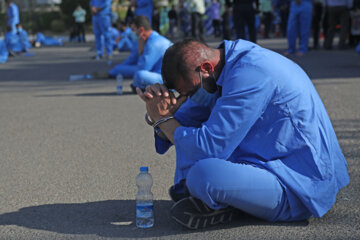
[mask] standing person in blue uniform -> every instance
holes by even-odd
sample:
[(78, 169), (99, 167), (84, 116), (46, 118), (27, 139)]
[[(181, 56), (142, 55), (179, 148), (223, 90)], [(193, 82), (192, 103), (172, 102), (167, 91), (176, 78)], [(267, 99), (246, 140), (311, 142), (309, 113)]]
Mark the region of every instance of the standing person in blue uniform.
[[(111, 34), (110, 30), (111, 26), (111, 6), (112, 0), (90, 0), (92, 16), (93, 29), (95, 37), (96, 50), (96, 54), (95, 59), (99, 59), (103, 58), (104, 48), (106, 48), (107, 58), (111, 60), (112, 56), (113, 48), (111, 44)], [(103, 35), (104, 41), (101, 40)]]
[(8, 26), (12, 28), (10, 29), (14, 32), (16, 32), (16, 26), (19, 22), (20, 24), (19, 10), (17, 5), (11, 0), (5, 0), (7, 8), (7, 18)]
[(284, 53), (287, 55), (296, 53), (296, 41), (299, 36), (299, 40), (300, 38), (299, 48), (296, 55), (303, 56), (308, 50), (308, 44), (310, 35), (312, 19), (312, 11), (313, 5), (312, 0), (292, 0), (290, 5), (290, 9), (287, 28), (288, 50)]
[(167, 48), (173, 44), (170, 41), (152, 29), (148, 18), (144, 16), (135, 16), (131, 21), (131, 28), (138, 38), (137, 46), (137, 51), (133, 49), (128, 59), (124, 62), (116, 66), (112, 69), (109, 72), (110, 77), (115, 77), (119, 74), (121, 74), (125, 77), (133, 77), (134, 79), (132, 85), (133, 91), (137, 87), (143, 89), (148, 85), (157, 83), (162, 84), (161, 69), (163, 56)]
[[(276, 53), (246, 41), (224, 41), (217, 50), (194, 40), (187, 40), (175, 44), (167, 50), (164, 56), (162, 70), (164, 85), (157, 84), (147, 87), (145, 93), (137, 88), (138, 95), (145, 101), (148, 118), (156, 133), (156, 148), (159, 153), (164, 153), (171, 144), (175, 145), (176, 155), (175, 186), (170, 189), (170, 195), (176, 202), (171, 209), (172, 218), (185, 227), (195, 229), (230, 220), (236, 208), (266, 221), (293, 221), (304, 220), (312, 216), (321, 217), (335, 204), (337, 192), (349, 183), (347, 165), (326, 110), (315, 88), (306, 73), (295, 63)], [(175, 89), (180, 95), (177, 99), (169, 89)], [(185, 192), (176, 191), (182, 183)]]
[(134, 7), (134, 15), (137, 16), (146, 16), (149, 20), (151, 25), (152, 21), (153, 9), (153, 1), (151, 0), (132, 0), (131, 2), (131, 6)]

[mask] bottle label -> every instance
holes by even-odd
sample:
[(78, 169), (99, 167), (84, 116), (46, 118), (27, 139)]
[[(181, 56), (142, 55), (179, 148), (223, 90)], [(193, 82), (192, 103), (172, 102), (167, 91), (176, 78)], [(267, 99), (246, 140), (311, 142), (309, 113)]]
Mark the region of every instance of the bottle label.
[(137, 204), (136, 207), (136, 216), (140, 218), (152, 218), (153, 216), (153, 204)]

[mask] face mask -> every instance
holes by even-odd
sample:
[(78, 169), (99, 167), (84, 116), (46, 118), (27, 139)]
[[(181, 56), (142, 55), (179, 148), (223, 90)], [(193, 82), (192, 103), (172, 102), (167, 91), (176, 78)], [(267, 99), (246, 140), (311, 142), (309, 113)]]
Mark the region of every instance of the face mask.
[[(219, 96), (219, 90), (217, 89), (214, 93), (210, 93), (206, 91), (203, 87), (202, 77), (200, 71), (199, 73), (201, 84), (201, 86), (190, 98), (192, 101), (200, 105), (205, 106), (212, 108), (215, 104), (217, 99)], [(214, 75), (213, 78), (215, 79)]]

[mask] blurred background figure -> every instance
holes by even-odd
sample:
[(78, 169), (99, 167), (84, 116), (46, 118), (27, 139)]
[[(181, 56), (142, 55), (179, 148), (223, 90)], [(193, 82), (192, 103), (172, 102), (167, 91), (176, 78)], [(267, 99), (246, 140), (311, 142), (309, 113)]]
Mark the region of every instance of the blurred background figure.
[(287, 55), (292, 54), (296, 52), (296, 41), (299, 36), (299, 40), (300, 39), (299, 43), (299, 47), (297, 55), (301, 56), (308, 52), (308, 45), (311, 28), (312, 16), (312, 10), (313, 6), (312, 4), (312, 0), (292, 0), (290, 7), (290, 11), (289, 16), (287, 29), (288, 51), (284, 54)]
[(336, 31), (336, 26), (340, 21), (340, 33), (338, 47), (340, 49), (344, 49), (349, 27), (350, 10), (353, 6), (353, 0), (325, 0), (325, 5), (327, 6), (328, 16), (328, 26), (327, 33), (325, 39), (324, 48), (328, 50), (332, 49), (333, 39), (335, 35)]
[(234, 25), (236, 32), (237, 38), (243, 39), (247, 39), (245, 28), (247, 27), (250, 41), (256, 43), (256, 33), (255, 20), (256, 8), (257, 8), (255, 0), (234, 0), (233, 5), (233, 17)]
[(272, 1), (270, 0), (259, 0), (259, 9), (261, 16), (261, 23), (263, 24), (264, 28), (264, 38), (269, 38), (269, 35), (272, 24), (273, 16), (273, 10)]
[(204, 42), (203, 33), (204, 24), (203, 21), (203, 16), (205, 12), (205, 5), (204, 0), (191, 0), (190, 3), (191, 21), (191, 29), (192, 37), (201, 41)]
[(312, 27), (313, 39), (313, 49), (317, 49), (319, 45), (319, 41), (320, 35), (321, 26), (323, 11), (323, 7), (322, 0), (314, 0), (313, 7)]
[(17, 5), (11, 0), (5, 0), (5, 1), (7, 8), (7, 19), (8, 25), (11, 29), (11, 31), (16, 32), (16, 26), (19, 22), (20, 24), (19, 10)]
[[(107, 59), (111, 59), (113, 50), (111, 43), (111, 31), (110, 33), (111, 25), (111, 6), (112, 0), (90, 0), (90, 3), (92, 15), (93, 31), (95, 36), (95, 40), (96, 54), (93, 58), (98, 60), (103, 58), (104, 53), (104, 49), (106, 47)], [(102, 42), (102, 36), (105, 39)]]
[(76, 37), (78, 38), (78, 42), (86, 42), (85, 35), (85, 30), (84, 25), (86, 18), (86, 12), (81, 6), (79, 4), (73, 13), (73, 17), (75, 18), (75, 25)]
[(180, 24), (180, 28), (183, 33), (183, 37), (186, 38), (188, 37), (191, 27), (190, 29), (190, 17), (189, 12), (186, 6), (186, 4), (184, 0), (180, 0), (179, 3), (179, 14)]
[(125, 22), (120, 21), (118, 24), (118, 30), (121, 32), (116, 40), (116, 47), (118, 51), (131, 51), (131, 50), (136, 43), (137, 39), (136, 35), (132, 32), (131, 28), (126, 25)]
[(131, 6), (135, 8), (134, 15), (137, 16), (141, 16), (139, 15), (146, 16), (149, 20), (151, 25), (152, 22), (153, 8), (153, 0), (132, 0), (131, 2)]
[(134, 16), (133, 6), (130, 4), (127, 9), (126, 15), (124, 20), (125, 24), (129, 24), (131, 20)]
[(232, 12), (231, 3), (229, 0), (227, 3), (226, 1), (224, 12), (222, 16), (222, 23), (223, 39), (226, 40), (231, 40), (232, 38), (232, 31), (233, 27)]
[(31, 44), (29, 39), (27, 31), (23, 29), (22, 25), (20, 23), (16, 25), (17, 29), (17, 33), (19, 36), (20, 43), (24, 52), (27, 52), (30, 47), (31, 49)]
[(221, 5), (219, 1), (218, 3), (218, 0), (212, 0), (212, 2), (209, 8), (209, 13), (210, 17), (212, 20), (213, 32), (215, 37), (220, 37), (221, 35), (221, 24), (220, 9)]
[(290, 0), (274, 0), (273, 2), (274, 8), (275, 6), (276, 11), (278, 11), (280, 18), (280, 28), (282, 38), (287, 36), (287, 25), (288, 21), (289, 13)]
[(172, 5), (172, 6), (168, 13), (169, 23), (169, 28), (168, 35), (171, 37), (169, 38), (174, 38), (176, 33), (178, 22), (178, 16), (177, 12), (175, 8), (175, 5)]
[(12, 26), (7, 26), (7, 33), (5, 34), (5, 38), (4, 40), (10, 56), (14, 56), (19, 53), (23, 51), (19, 36), (16, 31), (13, 31), (11, 27)]
[(359, 43), (360, 39), (360, 0), (354, 0), (353, 8), (350, 12), (351, 21), (350, 24), (351, 24), (350, 29), (349, 45), (351, 46), (355, 46)]
[(35, 47), (39, 47), (43, 45), (44, 46), (63, 46), (63, 40), (62, 38), (58, 38), (49, 36), (45, 36), (44, 34), (39, 32), (38, 34), (37, 32), (36, 38), (34, 42)]
[(1, 39), (0, 40), (0, 63), (5, 63), (7, 61), (9, 54), (9, 53), (6, 46), (5, 42)]

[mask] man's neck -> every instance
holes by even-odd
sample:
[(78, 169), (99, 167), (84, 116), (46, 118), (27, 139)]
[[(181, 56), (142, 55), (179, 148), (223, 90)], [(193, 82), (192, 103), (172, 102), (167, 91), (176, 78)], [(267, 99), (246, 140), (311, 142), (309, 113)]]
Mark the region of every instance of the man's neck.
[(217, 49), (217, 54), (218, 54), (217, 58), (218, 57), (216, 61), (214, 74), (217, 81), (217, 79), (218, 79), (220, 75), (222, 70), (225, 63), (225, 53), (224, 48), (219, 48), (221, 49)]
[(153, 31), (152, 29), (148, 30), (144, 33), (144, 40), (146, 41), (149, 37)]

